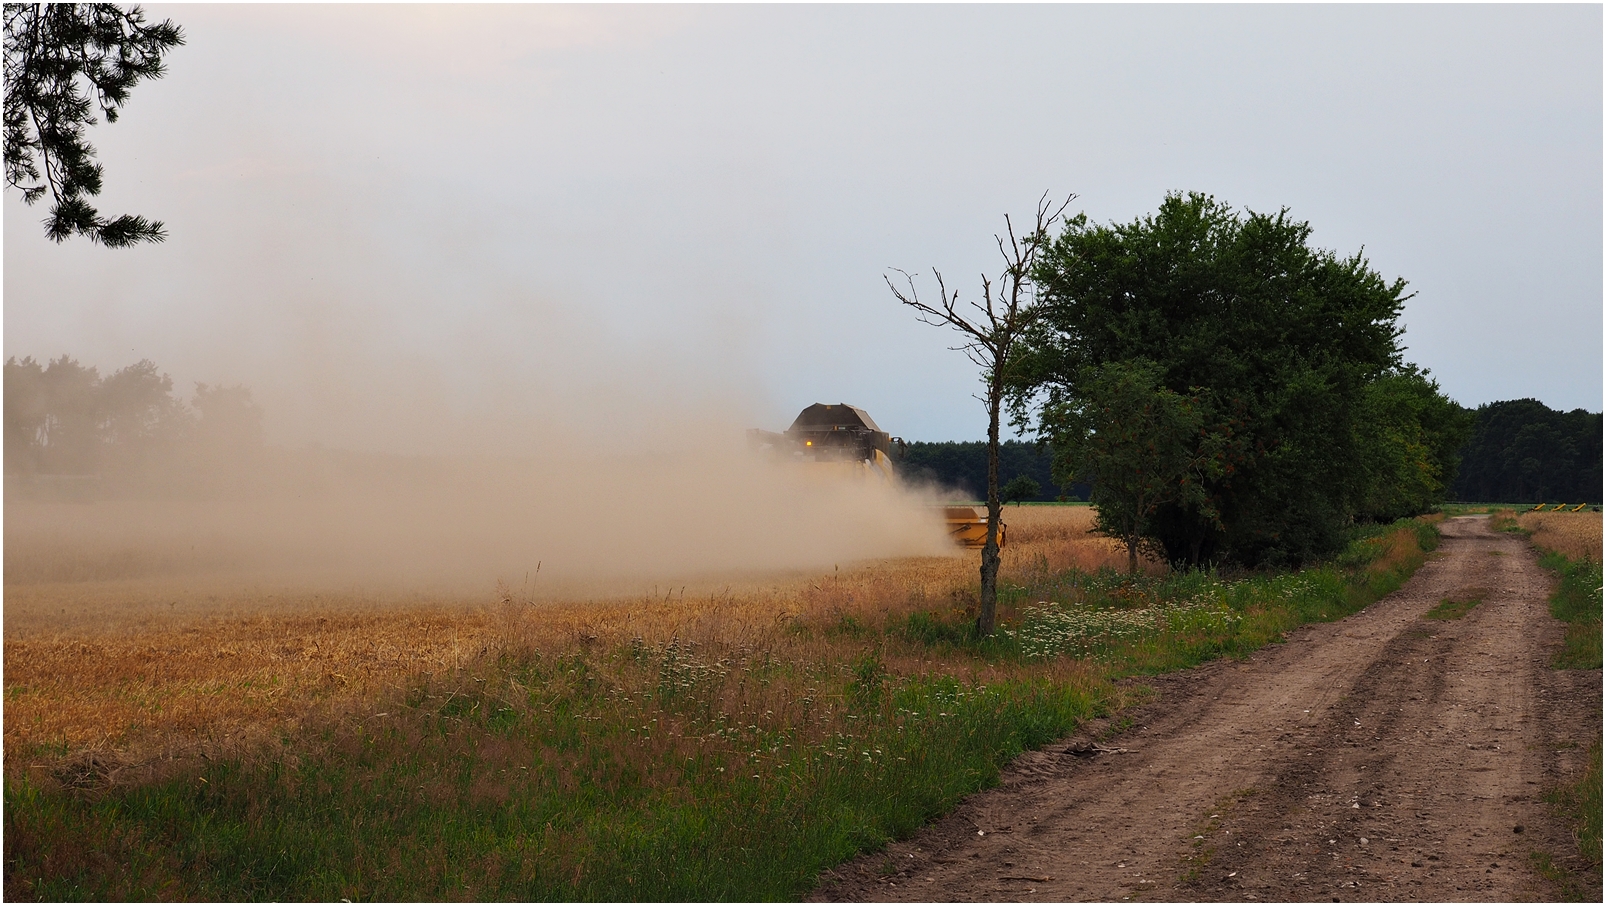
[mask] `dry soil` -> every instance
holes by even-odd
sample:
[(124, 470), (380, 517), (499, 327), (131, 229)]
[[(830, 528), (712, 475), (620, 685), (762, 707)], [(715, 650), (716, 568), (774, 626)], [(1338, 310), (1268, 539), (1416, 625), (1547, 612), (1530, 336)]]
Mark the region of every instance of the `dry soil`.
[[(1490, 531), (1483, 516), (1446, 520), (1440, 552), (1399, 591), (1346, 620), (1304, 627), (1252, 657), (1144, 681), (1157, 695), (1121, 721), (1018, 759), (996, 788), (972, 797), (953, 813), (915, 836), (831, 872), (814, 894), (816, 900), (1011, 901), (1227, 900), (1232, 901), (1504, 901), (1557, 899), (1563, 892), (1532, 865), (1537, 850), (1582, 873), (1585, 894), (1601, 892), (1599, 870), (1586, 868), (1567, 829), (1542, 799), (1543, 792), (1576, 774), (1601, 730), (1601, 672), (1553, 670), (1547, 665), (1564, 629), (1546, 610), (1551, 582), (1522, 538)], [(1428, 620), (1424, 614), (1446, 598), (1481, 597), (1483, 601), (1458, 621)]]

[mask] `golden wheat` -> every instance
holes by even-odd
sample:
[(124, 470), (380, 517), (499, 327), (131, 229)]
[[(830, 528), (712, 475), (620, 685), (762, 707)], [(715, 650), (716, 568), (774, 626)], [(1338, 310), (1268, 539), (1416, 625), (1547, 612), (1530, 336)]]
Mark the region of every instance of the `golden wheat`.
[(1602, 514), (1598, 512), (1531, 512), (1518, 515), (1515, 523), (1530, 532), (1533, 542), (1539, 547), (1555, 551), (1571, 559), (1600, 563), (1602, 559)]
[[(508, 648), (558, 653), (597, 646), (678, 644), (716, 657), (755, 652), (796, 663), (846, 664), (863, 653), (855, 638), (823, 630), (854, 621), (878, 626), (923, 609), (949, 616), (973, 606), (978, 559), (974, 551), (949, 556), (884, 560), (840, 567), (828, 573), (741, 577), (726, 587), (668, 588), (642, 596), (550, 601), (529, 588), (501, 588), (495, 595), (388, 595), (354, 590), (339, 593), (166, 580), (8, 585), (5, 604), (6, 771), (90, 750), (119, 753), (126, 762), (147, 762), (205, 750), (259, 744), (291, 730), (316, 709), (360, 709), (415, 682)], [(1010, 507), (1002, 574), (1009, 579), (1038, 569), (1124, 567), (1125, 552), (1113, 541), (1088, 534), (1093, 514), (1085, 507)], [(724, 706), (738, 713), (779, 709), (787, 689), (748, 690)], [(887, 651), (889, 669), (918, 671), (919, 654)], [(823, 631), (790, 632), (800, 623)]]

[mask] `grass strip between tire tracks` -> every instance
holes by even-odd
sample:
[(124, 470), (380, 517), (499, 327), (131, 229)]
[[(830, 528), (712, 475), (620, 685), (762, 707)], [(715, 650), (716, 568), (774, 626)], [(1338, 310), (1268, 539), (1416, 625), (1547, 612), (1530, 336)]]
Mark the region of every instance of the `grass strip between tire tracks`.
[(1371, 531), (1331, 564), (1291, 573), (1228, 577), (1194, 573), (1155, 578), (1072, 571), (1027, 573), (1003, 590), (1017, 614), (1001, 633), (977, 642), (963, 613), (905, 612), (878, 626), (797, 618), (776, 631), (786, 645), (696, 643), (501, 650), (449, 674), (424, 678), (368, 711), (312, 718), (271, 752), (181, 762), (137, 784), (74, 784), (7, 775), (4, 793), (5, 895), (12, 899), (761, 900), (795, 898), (808, 890), (822, 870), (914, 830), (996, 780), (1007, 761), (1123, 706), (1116, 679), (1190, 667), (1219, 656), (1244, 656), (1303, 623), (1341, 619), (1401, 586), (1437, 543), (1435, 526), (1418, 520)]

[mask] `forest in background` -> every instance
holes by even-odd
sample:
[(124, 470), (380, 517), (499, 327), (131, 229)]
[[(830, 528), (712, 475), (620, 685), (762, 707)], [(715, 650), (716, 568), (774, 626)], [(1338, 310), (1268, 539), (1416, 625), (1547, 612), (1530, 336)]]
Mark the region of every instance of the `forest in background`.
[[(897, 463), (906, 479), (935, 485), (971, 500), (982, 500), (985, 495), (987, 461), (986, 444), (982, 441), (950, 441), (946, 442), (908, 442)], [(1053, 453), (1045, 446), (1034, 442), (1007, 440), (1000, 443), (999, 480), (1002, 487), (1021, 477), (1031, 479), (1038, 487), (1038, 494), (1020, 496), (1022, 501), (1045, 502), (1060, 500), (1086, 500), (1091, 488), (1085, 483), (1077, 483), (1064, 490), (1056, 484), (1051, 473)]]
[(1475, 502), (1528, 503), (1602, 503), (1602, 413), (1576, 409), (1566, 412), (1553, 410), (1534, 398), (1488, 403), (1477, 408), (1470, 440), (1461, 448), (1461, 466), (1452, 486), (1455, 500)]
[(76, 499), (128, 495), (209, 495), (230, 490), (261, 467), (265, 449), (261, 409), (244, 386), (213, 386), (198, 382), (188, 402), (174, 395), (172, 379), (147, 359), (105, 375), (64, 354), (43, 364), (30, 357), (7, 359), (4, 368), (4, 463), (7, 497), (17, 494)]

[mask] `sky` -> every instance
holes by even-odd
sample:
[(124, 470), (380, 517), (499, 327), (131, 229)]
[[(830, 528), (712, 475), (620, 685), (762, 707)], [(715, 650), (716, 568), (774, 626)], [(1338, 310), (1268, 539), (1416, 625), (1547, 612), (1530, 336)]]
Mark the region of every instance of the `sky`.
[(45, 209), (4, 198), (4, 355), (72, 356), (105, 372), (151, 358), (186, 392), (196, 382), (250, 386), (276, 442), (409, 452), (517, 449), (560, 431), (618, 448), (753, 427), (780, 430), (812, 402), (852, 403), (907, 440), (978, 440), (986, 434), (977, 373), (945, 331), (920, 324), (882, 282), (897, 267), (973, 292), (999, 266), (992, 236), (1048, 192), (1099, 222), (1127, 222), (1155, 210), (1167, 191), (1203, 191), (1236, 206), (1308, 220), (1316, 246), (1366, 257), (1385, 278), (1408, 280), (1405, 352), (1462, 405), (1533, 396), (1556, 409), (1602, 409), (1602, 6), (205, 6), (149, 4), (147, 14), (180, 23), (188, 43), (170, 54), (167, 77), (138, 85), (118, 122), (91, 131), (106, 173), (102, 214), (138, 213), (166, 223), (168, 241), (121, 251), (43, 237)]

